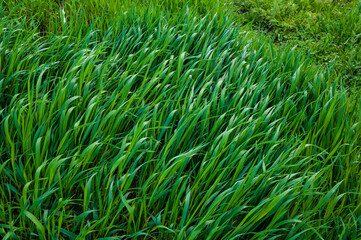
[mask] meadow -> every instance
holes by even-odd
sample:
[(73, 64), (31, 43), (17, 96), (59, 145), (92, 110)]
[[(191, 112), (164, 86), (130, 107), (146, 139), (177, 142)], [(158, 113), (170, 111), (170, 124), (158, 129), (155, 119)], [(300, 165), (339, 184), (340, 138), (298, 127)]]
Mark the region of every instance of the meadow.
[[(307, 53), (291, 40), (275, 40), (275, 31), (256, 30), (259, 23), (250, 15), (238, 16), (236, 3), (223, 1), (132, 1), (66, 1), (1, 1), (0, 20), (0, 236), (4, 239), (292, 239), (360, 239), (361, 209), (361, 124), (361, 105), (357, 88), (357, 73), (351, 75), (343, 63), (345, 58), (336, 59), (337, 64), (319, 62), (310, 49)], [(357, 44), (346, 42), (342, 55)], [(281, 32), (285, 38), (295, 33)]]
[(361, 72), (361, 2), (358, 0), (349, 0), (345, 1), (337, 0), (326, 0), (322, 1), (314, 0), (291, 0), (287, 1), (279, 0), (272, 1), (264, 0), (239, 0), (234, 2), (234, 8), (237, 13), (238, 19), (242, 24), (252, 23), (253, 29), (266, 34), (271, 37), (277, 46), (286, 46), (290, 44), (296, 46), (298, 50), (304, 54), (309, 54), (317, 65), (322, 66), (333, 66), (335, 76), (341, 76), (345, 84), (353, 86), (360, 86)]

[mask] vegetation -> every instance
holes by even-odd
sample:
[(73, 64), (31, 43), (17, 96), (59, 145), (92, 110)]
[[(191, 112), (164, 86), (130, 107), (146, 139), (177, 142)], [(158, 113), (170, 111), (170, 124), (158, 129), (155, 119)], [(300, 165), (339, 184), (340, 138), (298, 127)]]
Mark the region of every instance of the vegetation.
[[(59, 21), (64, 17), (68, 21), (72, 21), (73, 24), (79, 25), (78, 21), (73, 21), (74, 18), (83, 20), (86, 26), (98, 19), (98, 26), (117, 17), (122, 12), (130, 12), (136, 10), (138, 14), (142, 15), (150, 6), (159, 10), (167, 10), (169, 14), (178, 14), (186, 5), (192, 9), (194, 14), (201, 16), (208, 14), (213, 16), (215, 14), (224, 15), (227, 0), (113, 0), (109, 1), (105, 0), (55, 0), (46, 1), (42, 0), (10, 0), (6, 1), (2, 0), (1, 3), (4, 9), (8, 12), (12, 12), (12, 14), (21, 17), (35, 18), (38, 22), (40, 26), (40, 30), (53, 33), (59, 29)], [(63, 17), (60, 8), (64, 9), (64, 15)]]
[[(51, 10), (32, 15), (36, 5), (20, 5), (2, 1), (0, 33), (0, 236), (4, 239), (317, 239), (361, 239), (361, 183), (359, 179), (361, 171), (361, 105), (356, 95), (349, 96), (340, 78), (334, 78), (331, 66), (321, 71), (308, 55), (300, 54), (289, 46), (278, 52), (271, 41), (264, 37), (250, 38), (246, 30), (222, 14), (202, 16), (200, 5), (217, 12), (222, 10), (194, 1), (183, 9), (169, 1), (162, 7), (155, 5), (147, 8), (130, 6), (115, 15), (100, 7), (87, 12), (87, 4), (76, 1), (64, 5), (66, 22), (62, 17), (61, 7), (54, 5), (53, 20), (46, 16)], [(95, 0), (89, 3), (103, 3)]]
[[(171, 14), (180, 12), (186, 5), (191, 8), (194, 14), (200, 16), (216, 14), (221, 20), (225, 14), (230, 15), (239, 25), (248, 24), (252, 25), (252, 30), (248, 28), (251, 33), (259, 32), (254, 36), (265, 35), (273, 39), (276, 45), (281, 49), (296, 45), (296, 51), (306, 55), (309, 54), (312, 59), (318, 66), (326, 68), (333, 67), (333, 78), (341, 76), (342, 81), (351, 87), (355, 85), (360, 86), (361, 78), (361, 3), (357, 0), (340, 1), (336, 0), (272, 0), (145, 0), (118, 0), (114, 1), (96, 0), (85, 1), (81, 0), (53, 0), (49, 1), (37, 0), (4, 0), (0, 2), (6, 10), (23, 17), (35, 18), (39, 23), (39, 30), (43, 32), (57, 32), (60, 26), (59, 21), (63, 17), (68, 20), (75, 18), (82, 19), (80, 28), (94, 22), (98, 19), (98, 28), (106, 22), (119, 15), (119, 12), (130, 12), (136, 10), (140, 14), (144, 14), (148, 7), (152, 6), (158, 9), (166, 10)], [(64, 8), (64, 17), (60, 10), (61, 4)]]
[(361, 79), (361, 4), (359, 0), (338, 1), (336, 0), (290, 0), (286, 1), (280, 0), (237, 0), (235, 3), (240, 22), (245, 23), (252, 22), (255, 29), (258, 29), (272, 37), (278, 45), (297, 45), (297, 50), (306, 53), (310, 53), (315, 62), (319, 65), (328, 66), (334, 65), (334, 75), (341, 75), (344, 81), (349, 85), (360, 85)]

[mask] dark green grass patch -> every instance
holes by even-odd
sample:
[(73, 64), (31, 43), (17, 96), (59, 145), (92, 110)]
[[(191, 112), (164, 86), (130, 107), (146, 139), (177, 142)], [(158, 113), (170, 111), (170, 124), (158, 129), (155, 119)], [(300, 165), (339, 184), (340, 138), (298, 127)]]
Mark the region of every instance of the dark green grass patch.
[(77, 26), (81, 28), (87, 25), (96, 23), (97, 27), (101, 28), (103, 24), (117, 17), (124, 12), (131, 12), (136, 10), (138, 14), (145, 14), (148, 8), (150, 7), (169, 12), (169, 17), (176, 16), (187, 6), (191, 8), (195, 16), (204, 16), (208, 14), (212, 15), (217, 14), (220, 18), (226, 12), (227, 0), (50, 0), (46, 1), (42, 0), (2, 0), (0, 3), (5, 10), (7, 14), (11, 12), (12, 16), (33, 18), (38, 22), (39, 28), (43, 33), (51, 32), (53, 33), (61, 30), (63, 24), (58, 23), (71, 21), (73, 28)]
[(5, 239), (336, 239), (354, 239), (359, 237), (361, 203), (360, 162), (360, 104), (358, 100), (350, 101), (341, 83), (331, 78), (329, 71), (320, 71), (309, 61), (290, 48), (278, 53), (267, 40), (260, 38), (250, 43), (243, 29), (238, 29), (227, 20), (214, 17), (196, 18), (195, 13), (184, 10), (177, 15), (170, 16), (153, 9), (141, 15), (134, 12), (120, 14), (117, 19), (99, 24), (80, 25), (79, 18), (71, 18), (56, 33), (41, 34), (39, 21), (1, 15), (0, 35), (0, 235)]

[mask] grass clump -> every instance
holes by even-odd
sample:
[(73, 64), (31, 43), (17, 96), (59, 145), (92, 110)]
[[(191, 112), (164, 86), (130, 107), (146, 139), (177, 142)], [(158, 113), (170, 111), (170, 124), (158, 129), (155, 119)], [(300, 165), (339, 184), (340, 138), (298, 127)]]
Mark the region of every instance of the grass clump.
[(345, 82), (349, 85), (360, 85), (361, 73), (361, 43), (360, 39), (361, 35), (361, 5), (359, 0), (340, 1), (296, 0), (292, 0), (288, 1), (278, 0), (271, 1), (267, 0), (239, 0), (235, 2), (235, 9), (239, 16), (239, 22), (246, 23), (252, 22), (253, 26), (258, 29), (274, 38), (275, 42), (280, 45), (297, 45), (300, 51), (305, 53), (309, 52), (316, 63), (328, 67), (333, 65), (335, 70), (334, 75), (341, 75)]
[(129, 12), (99, 26), (94, 24), (84, 25), (79, 29), (78, 18), (69, 19), (66, 29), (42, 36), (39, 21), (2, 15), (0, 49), (0, 235), (5, 239), (294, 239), (347, 239), (360, 237), (360, 129), (360, 102), (348, 103), (348, 96), (342, 85), (331, 79), (329, 71), (319, 72), (309, 60), (288, 48), (281, 52), (275, 51), (271, 43), (260, 38), (250, 43), (243, 29), (237, 29), (229, 20), (209, 17), (199, 18), (187, 10), (171, 16), (154, 9), (140, 14)]

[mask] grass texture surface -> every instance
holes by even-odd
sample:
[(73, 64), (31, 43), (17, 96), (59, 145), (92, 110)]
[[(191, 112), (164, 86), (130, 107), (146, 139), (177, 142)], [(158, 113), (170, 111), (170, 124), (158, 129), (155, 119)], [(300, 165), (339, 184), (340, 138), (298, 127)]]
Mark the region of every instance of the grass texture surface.
[(330, 71), (320, 72), (309, 60), (289, 48), (277, 52), (268, 40), (261, 38), (250, 41), (245, 30), (235, 27), (228, 19), (208, 16), (201, 18), (187, 8), (174, 15), (152, 9), (139, 14), (133, 11), (120, 14), (117, 18), (102, 24), (85, 24), (79, 17), (60, 24), (55, 30), (44, 35), (40, 21), (1, 14), (0, 33), (0, 236), (4, 239), (287, 239), (355, 239), (360, 237), (361, 186), (360, 177), (360, 103), (349, 97), (343, 86), (330, 77)]
[(254, 29), (258, 29), (263, 33), (273, 38), (276, 44), (280, 46), (297, 45), (297, 50), (306, 54), (310, 54), (312, 58), (318, 65), (328, 67), (332, 65), (334, 69), (334, 76), (340, 75), (345, 83), (350, 86), (361, 85), (361, 2), (357, 0), (279, 0), (235, 0), (232, 8), (234, 9), (238, 16), (238, 21), (242, 23), (252, 23)]

